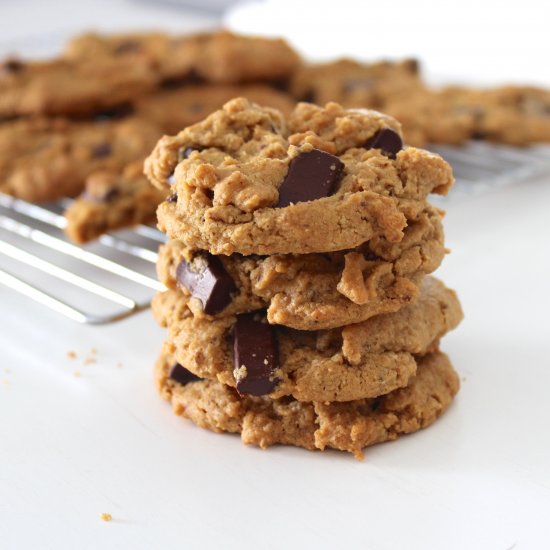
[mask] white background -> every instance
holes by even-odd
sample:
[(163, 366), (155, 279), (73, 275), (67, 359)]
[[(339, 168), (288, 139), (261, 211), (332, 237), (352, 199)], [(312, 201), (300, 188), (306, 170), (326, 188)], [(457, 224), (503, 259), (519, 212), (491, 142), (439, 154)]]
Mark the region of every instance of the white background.
[[(86, 327), (75, 324), (0, 286), (0, 550), (118, 549), (323, 548), (494, 550), (550, 548), (550, 398), (549, 244), (550, 178), (544, 177), (479, 196), (450, 201), (445, 221), (448, 245), (453, 251), (437, 274), (459, 292), (466, 314), (465, 322), (442, 342), (462, 377), (462, 390), (449, 412), (428, 431), (367, 450), (363, 463), (337, 452), (317, 453), (279, 447), (264, 451), (242, 446), (238, 437), (209, 434), (174, 416), (152, 387), (152, 367), (164, 335), (147, 312), (109, 327)], [(149, 5), (124, 2), (84, 2), (72, 7), (64, 2), (27, 2), (0, 4), (0, 41), (4, 52), (15, 45), (31, 47), (41, 35), (47, 45), (75, 29), (93, 26), (116, 28), (150, 25), (171, 28), (208, 24), (210, 19), (188, 15), (178, 20), (173, 9), (151, 9)], [(384, 5), (385, 20), (363, 13), (365, 45), (372, 21), (391, 30), (404, 1)], [(358, 32), (357, 22), (347, 33), (334, 2), (334, 47)], [(460, 60), (459, 51), (479, 24), (476, 20), (465, 31), (453, 54)], [(542, 66), (524, 55), (525, 74), (538, 75)], [(446, 25), (453, 37), (464, 18), (457, 11)], [(499, 79), (497, 55), (495, 64), (483, 63), (488, 77)], [(279, 20), (259, 17), (258, 28), (278, 26)], [(83, 366), (83, 359), (96, 347), (98, 363)], [(441, 21), (425, 7), (424, 16), (436, 30)], [(104, 524), (98, 515), (111, 512), (114, 521)], [(435, 51), (425, 64), (435, 63), (443, 51)], [(312, 23), (303, 22), (309, 37), (313, 34)], [(76, 360), (67, 359), (68, 350), (79, 354)], [(280, 14), (288, 20), (292, 13), (285, 7)], [(240, 18), (243, 26), (251, 24), (246, 14)], [(326, 33), (318, 39), (328, 49)], [(515, 26), (508, 22), (510, 36)]]

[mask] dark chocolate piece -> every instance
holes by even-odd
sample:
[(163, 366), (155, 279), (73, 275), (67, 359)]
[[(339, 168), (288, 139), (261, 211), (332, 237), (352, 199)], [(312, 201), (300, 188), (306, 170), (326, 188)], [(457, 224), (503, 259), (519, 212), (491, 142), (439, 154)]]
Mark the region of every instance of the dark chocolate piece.
[(234, 373), (237, 391), (242, 395), (246, 394), (259, 396), (271, 393), (279, 383), (275, 373), (279, 366), (278, 345), (275, 328), (267, 323), (264, 312), (253, 312), (245, 314), (238, 315), (234, 328)]
[(404, 61), (404, 65), (411, 74), (415, 75), (419, 74), (420, 70), (420, 63), (417, 59), (413, 58), (409, 58)]
[(135, 40), (128, 40), (119, 44), (114, 50), (115, 55), (122, 54), (139, 51), (143, 45), (141, 43)]
[(287, 175), (279, 188), (279, 200), (277, 207), (285, 207), (294, 203), (310, 201), (324, 197), (329, 196), (343, 177), (344, 165), (337, 157), (317, 149), (313, 149), (294, 158), (290, 163)]
[(101, 195), (94, 195), (85, 190), (81, 197), (90, 202), (98, 203), (100, 204), (107, 203), (111, 201), (120, 195), (120, 190), (116, 188), (111, 188)]
[(192, 296), (200, 300), (202, 304), (204, 313), (209, 315), (213, 315), (224, 309), (231, 301), (231, 294), (237, 290), (234, 281), (224, 268), (222, 262), (216, 257), (208, 254), (196, 256), (190, 263), (184, 260), (178, 265), (176, 272), (176, 276), (178, 283), (184, 287), (190, 292)]
[(397, 132), (389, 128), (384, 128), (379, 131), (365, 143), (365, 149), (379, 149), (390, 158), (395, 159), (397, 154), (403, 147), (403, 141)]
[(9, 59), (0, 64), (0, 73), (13, 74), (21, 71), (25, 66), (23, 62), (17, 59)]
[(178, 198), (177, 193), (173, 193), (167, 197), (166, 202), (171, 203), (177, 203)]
[(169, 378), (180, 384), (185, 385), (189, 383), (200, 381), (201, 379), (195, 375), (178, 363), (176, 363), (170, 368)]
[(112, 152), (112, 148), (110, 144), (105, 142), (97, 145), (93, 147), (92, 152), (93, 157), (98, 158), (103, 158), (109, 156)]
[[(114, 107), (97, 112), (93, 117), (95, 121), (103, 121), (118, 120), (129, 117), (130, 115), (134, 114), (135, 110), (131, 103), (123, 103)], [(81, 117), (85, 120), (86, 120), (86, 117)]]

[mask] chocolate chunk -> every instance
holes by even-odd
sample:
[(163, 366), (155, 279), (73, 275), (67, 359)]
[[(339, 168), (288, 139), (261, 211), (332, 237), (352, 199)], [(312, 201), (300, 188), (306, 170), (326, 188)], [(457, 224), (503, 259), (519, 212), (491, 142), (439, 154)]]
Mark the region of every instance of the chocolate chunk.
[(344, 164), (337, 157), (317, 149), (313, 149), (309, 152), (302, 153), (291, 161), (287, 174), (279, 189), (279, 200), (277, 207), (285, 207), (294, 203), (310, 201), (330, 195), (343, 176)]
[(141, 43), (135, 40), (126, 40), (128, 41), (121, 42), (114, 50), (115, 55), (122, 54), (139, 51), (142, 47)]
[(411, 74), (415, 75), (419, 74), (420, 70), (420, 64), (418, 60), (413, 58), (409, 58), (411, 59), (406, 59), (403, 63), (405, 67)]
[(105, 142), (97, 145), (93, 147), (92, 153), (93, 157), (98, 158), (103, 158), (109, 156), (112, 152), (112, 148), (110, 144)]
[(17, 59), (9, 59), (0, 64), (0, 73), (11, 74), (19, 72), (24, 69), (24, 63)]
[(123, 103), (112, 108), (103, 110), (96, 113), (93, 118), (97, 121), (119, 120), (127, 117), (131, 115), (135, 112), (134, 106), (130, 103)]
[(397, 154), (403, 147), (403, 141), (397, 132), (388, 128), (384, 128), (378, 132), (365, 143), (365, 148), (370, 149), (381, 149), (384, 154), (393, 159), (395, 159)]
[(170, 368), (169, 378), (180, 384), (185, 385), (189, 383), (200, 381), (201, 379), (195, 375), (178, 363), (176, 363)]
[(231, 294), (237, 290), (234, 281), (224, 268), (222, 263), (217, 257), (210, 255), (199, 255), (190, 262), (183, 260), (178, 266), (176, 272), (177, 281), (190, 292), (192, 296), (200, 300), (202, 304), (204, 313), (211, 315), (218, 313), (226, 307), (231, 301)]
[(246, 394), (258, 396), (264, 395), (273, 391), (278, 383), (275, 373), (279, 366), (278, 345), (275, 329), (265, 321), (265, 312), (253, 312), (251, 313), (238, 315), (234, 328), (234, 373), (237, 391), (241, 394)]
[(171, 203), (177, 203), (178, 198), (177, 193), (173, 193), (166, 198), (166, 202)]
[(99, 203), (106, 203), (110, 202), (120, 195), (120, 190), (116, 188), (111, 188), (106, 190), (101, 194), (96, 194), (90, 193), (85, 190), (81, 197), (90, 202)]

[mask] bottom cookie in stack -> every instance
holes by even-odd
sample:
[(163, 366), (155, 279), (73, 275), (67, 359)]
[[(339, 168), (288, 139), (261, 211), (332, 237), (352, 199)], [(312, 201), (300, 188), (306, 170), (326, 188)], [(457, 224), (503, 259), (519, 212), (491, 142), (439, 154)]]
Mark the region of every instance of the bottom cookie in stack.
[(428, 426), (447, 408), (458, 390), (458, 379), (446, 356), (439, 351), (439, 339), (458, 325), (463, 315), (457, 296), (434, 277), (426, 277), (418, 301), (396, 312), (376, 316), (364, 322), (328, 331), (299, 331), (266, 324), (261, 312), (210, 319), (196, 318), (187, 306), (188, 298), (176, 291), (168, 291), (155, 298), (153, 309), (159, 323), (170, 330), (157, 366), (156, 381), (161, 394), (172, 402), (175, 412), (190, 419), (200, 426), (217, 431), (240, 432), (244, 442), (265, 447), (277, 443), (290, 444), (312, 449), (332, 448), (349, 451), (361, 458), (363, 448)]
[(274, 399), (266, 397), (240, 396), (235, 389), (215, 381), (200, 379), (175, 362), (169, 351), (169, 346), (165, 345), (156, 366), (155, 374), (156, 384), (162, 396), (171, 403), (175, 414), (188, 418), (199, 426), (217, 432), (241, 433), (242, 442), (266, 448), (277, 443), (297, 446), (312, 450), (330, 448), (351, 452), (359, 459), (363, 458), (363, 448), (374, 444), (389, 441), (429, 426), (449, 407), (459, 388), (459, 379), (447, 356), (439, 351), (417, 358), (417, 372), (407, 386), (379, 397), (343, 402), (301, 402), (289, 397)]

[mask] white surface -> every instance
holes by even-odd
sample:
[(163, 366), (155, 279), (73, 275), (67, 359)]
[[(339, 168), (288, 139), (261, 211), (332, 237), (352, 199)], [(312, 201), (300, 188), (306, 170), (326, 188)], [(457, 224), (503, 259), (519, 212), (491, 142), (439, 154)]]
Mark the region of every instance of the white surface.
[[(364, 548), (368, 549), (469, 550), (547, 549), (550, 541), (550, 433), (548, 429), (550, 372), (549, 229), (550, 181), (546, 179), (451, 203), (446, 221), (447, 241), (453, 251), (437, 274), (460, 292), (466, 314), (466, 321), (442, 343), (463, 378), (463, 387), (452, 409), (427, 431), (367, 450), (364, 463), (337, 452), (317, 453), (280, 447), (264, 451), (242, 446), (238, 437), (212, 434), (174, 416), (153, 390), (152, 367), (163, 337), (148, 312), (110, 327), (81, 327), (1, 287), (0, 377), (0, 550), (149, 549)], [(46, 30), (57, 33), (50, 11), (27, 1), (18, 4), (21, 15), (29, 5), (34, 17), (15, 20), (4, 15), (16, 5), (2, 5), (0, 24), (4, 43)], [(101, 21), (128, 27), (119, 7), (109, 12), (69, 18), (59, 32)], [(136, 15), (134, 3), (127, 8), (128, 20), (166, 21), (170, 15)], [(91, 348), (97, 348), (97, 364), (81, 364)], [(98, 515), (111, 512), (114, 521), (104, 524)], [(77, 361), (66, 358), (70, 350), (78, 353)]]
[[(437, 274), (459, 291), (467, 317), (462, 325), (442, 341), (464, 382), (453, 408), (429, 430), (367, 450), (363, 463), (339, 452), (315, 453), (280, 446), (266, 451), (243, 447), (238, 437), (208, 433), (174, 416), (167, 404), (158, 398), (152, 384), (152, 367), (163, 336), (148, 313), (108, 327), (81, 327), (1, 288), (2, 312), (0, 387), (0, 549), (95, 549), (344, 548), (358, 545), (370, 549), (447, 549), (492, 550), (549, 548), (550, 532), (547, 516), (550, 505), (550, 433), (548, 429), (550, 369), (548, 206), (550, 202), (550, 180), (508, 188), (452, 205), (446, 219), (447, 240), (453, 251)], [(99, 363), (82, 366), (83, 357), (95, 346)], [(114, 515), (111, 524), (98, 519), (103, 511)], [(80, 357), (72, 361), (65, 356), (70, 349)]]
[(422, 61), (423, 73), (438, 83), (442, 75), (448, 81), (462, 83), (476, 82), (486, 85), (513, 82), (522, 82), (550, 86), (550, 69), (547, 62), (548, 48), (548, 21), (550, 17), (550, 3), (537, 0), (524, 0), (520, 2), (499, 2), (495, 0), (442, 0), (435, 2), (396, 0), (389, 2), (350, 0), (248, 0), (230, 10), (225, 19), (229, 26), (237, 31), (286, 36), (306, 57), (316, 60), (329, 60), (337, 56), (351, 56), (368, 61), (391, 58), (416, 57)]

